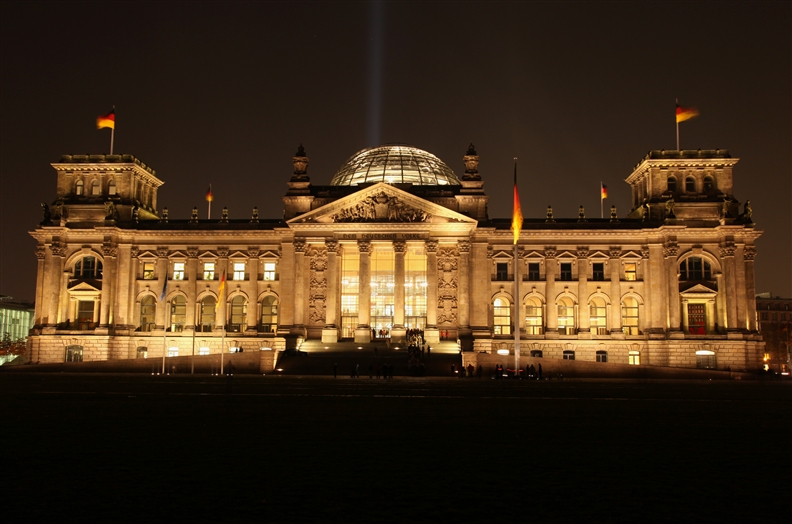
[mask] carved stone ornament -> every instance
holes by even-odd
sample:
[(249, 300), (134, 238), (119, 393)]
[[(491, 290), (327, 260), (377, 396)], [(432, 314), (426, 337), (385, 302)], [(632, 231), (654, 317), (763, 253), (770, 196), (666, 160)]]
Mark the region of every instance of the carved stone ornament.
[(756, 248), (753, 246), (745, 246), (743, 254), (744, 259), (747, 261), (754, 261), (757, 253)]
[(438, 242), (434, 240), (429, 240), (425, 241), (425, 248), (427, 253), (436, 253), (438, 246)]
[(678, 244), (674, 241), (668, 241), (663, 248), (664, 257), (667, 258), (672, 257), (676, 257), (678, 253), (679, 249)]
[(398, 197), (389, 195), (383, 191), (375, 195), (371, 195), (331, 216), (332, 221), (341, 223), (346, 222), (425, 222), (432, 218), (430, 214), (407, 204), (401, 201)]
[(557, 254), (557, 251), (555, 247), (545, 247), (544, 254), (546, 259), (552, 259), (556, 258)]
[(340, 246), (339, 242), (335, 240), (326, 240), (325, 245), (327, 249), (328, 254), (338, 254), (338, 250)]
[(197, 223), (198, 221), (198, 208), (196, 207), (195, 206), (192, 210), (190, 222), (193, 223)]
[(140, 252), (140, 250), (138, 246), (132, 246), (130, 250), (130, 254), (132, 258), (136, 258), (139, 256)]
[(247, 253), (250, 258), (256, 258), (258, 257), (260, 253), (260, 249), (256, 246), (249, 246), (247, 250)]
[(612, 205), (610, 211), (610, 221), (613, 222), (618, 222), (617, 211), (616, 205)]
[(59, 241), (53, 241), (50, 247), (53, 256), (64, 257), (66, 249), (64, 245)]
[(297, 152), (293, 157), (293, 163), (294, 169), (292, 178), (296, 178), (299, 179), (303, 178), (307, 178), (307, 168), (309, 163), (309, 159), (306, 154), (304, 148), (301, 143)]
[(733, 242), (728, 241), (723, 245), (719, 247), (719, 252), (721, 257), (733, 257), (735, 253), (735, 246)]
[(296, 253), (303, 253), (305, 252), (306, 244), (305, 240), (300, 238), (295, 238), (293, 242), (294, 249)]
[(366, 240), (359, 240), (357, 244), (358, 244), (358, 249), (359, 253), (370, 253), (371, 251), (371, 242)]
[(169, 250), (167, 246), (158, 246), (156, 250), (156, 253), (159, 258), (165, 258), (169, 255)]
[(547, 207), (546, 218), (546, 222), (554, 222), (553, 210), (551, 206), (549, 206)]
[(395, 253), (404, 253), (406, 250), (406, 242), (404, 241), (393, 241), (392, 245)]
[(460, 240), (457, 244), (458, 250), (460, 254), (469, 254), (470, 252), (471, 246), (471, 242), (467, 240)]
[(107, 242), (108, 243), (103, 243), (102, 248), (103, 255), (106, 257), (116, 257), (117, 255), (117, 248), (114, 244)]
[(465, 166), (465, 170), (464, 179), (479, 179), (478, 170), (479, 156), (478, 156), (473, 144), (471, 143), (463, 159)]
[(197, 248), (189, 248), (187, 249), (188, 257), (191, 258), (197, 258), (199, 251)]
[(589, 249), (586, 247), (578, 247), (577, 250), (577, 255), (578, 259), (587, 259), (589, 255)]
[(46, 254), (46, 250), (45, 246), (37, 246), (35, 253), (36, 257), (38, 260), (42, 260), (45, 258)]
[(229, 254), (229, 248), (227, 247), (218, 247), (217, 252), (218, 259), (219, 258), (228, 258)]
[(324, 272), (327, 268), (327, 254), (326, 250), (322, 249), (316, 249), (311, 251), (310, 268), (313, 272), (314, 271)]
[(611, 259), (616, 259), (620, 258), (622, 251), (620, 247), (610, 247), (609, 250), (609, 255)]

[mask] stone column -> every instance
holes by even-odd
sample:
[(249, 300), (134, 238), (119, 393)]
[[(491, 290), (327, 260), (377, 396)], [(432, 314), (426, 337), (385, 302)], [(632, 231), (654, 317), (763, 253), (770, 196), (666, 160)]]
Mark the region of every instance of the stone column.
[(370, 315), (371, 307), (371, 275), (370, 266), (371, 262), (370, 257), (371, 245), (370, 241), (358, 240), (359, 258), (359, 276), (360, 280), (359, 289), (359, 298), (358, 325), (355, 331), (355, 342), (364, 343), (371, 341)]
[(621, 249), (618, 247), (611, 247), (609, 252), (610, 256), (609, 265), (611, 285), (610, 287), (611, 303), (612, 305), (609, 320), (609, 330), (612, 335), (616, 333), (622, 333), (621, 302), (620, 269), (620, 263)]
[(187, 248), (188, 259), (185, 268), (187, 280), (186, 288), (187, 302), (187, 306), (184, 330), (195, 330), (197, 302), (197, 293), (198, 249), (194, 248)]
[(679, 288), (678, 265), (678, 245), (676, 241), (668, 240), (664, 246), (663, 251), (666, 267), (667, 290), (668, 302), (668, 327), (671, 332), (678, 332), (680, 329), (680, 305)]
[[(76, 308), (70, 308), (71, 305), (70, 300), (72, 298), (68, 292), (68, 286), (72, 273), (68, 268), (62, 267), (60, 274), (59, 290), (60, 302), (57, 314), (56, 321), (59, 324), (68, 320), (76, 320)], [(64, 258), (61, 263), (65, 262)]]
[(723, 263), (725, 284), (725, 289), (718, 288), (719, 293), (725, 293), (726, 305), (726, 319), (727, 323), (726, 327), (728, 331), (734, 331), (739, 329), (737, 318), (737, 299), (738, 299), (736, 282), (735, 253), (735, 247), (733, 242), (727, 241), (725, 244), (719, 247), (720, 256)]
[(44, 279), (46, 274), (45, 271), (47, 255), (45, 246), (38, 245), (35, 252), (37, 260), (37, 273), (36, 284), (35, 307), (35, 314), (34, 326), (40, 326), (45, 324), (45, 317), (47, 313), (45, 307), (45, 295), (46, 283)]
[(757, 331), (756, 320), (756, 301), (751, 298), (756, 296), (754, 265), (756, 250), (754, 246), (745, 246), (743, 254), (745, 269), (745, 287), (747, 307), (746, 317), (747, 319), (747, 329), (752, 332)]
[(169, 262), (167, 257), (169, 251), (167, 247), (158, 247), (156, 251), (158, 257), (156, 270), (158, 278), (158, 283), (157, 287), (154, 291), (158, 298), (156, 316), (156, 329), (167, 329), (167, 316), (169, 312), (167, 310), (167, 294), (171, 291), (166, 289), (166, 296), (160, 300), (160, 296), (164, 287), (165, 283), (168, 278)]
[(588, 256), (589, 252), (588, 248), (578, 248), (577, 252), (578, 286), (578, 317), (579, 335), (591, 336), (590, 321), (590, 309), (588, 299), (588, 287), (587, 283), (588, 261)]
[(471, 244), (469, 240), (458, 240), (459, 262), (459, 277), (458, 310), (458, 322), (460, 333), (464, 332), (467, 333), (470, 329), (470, 258)]
[(325, 243), (327, 250), (328, 261), (327, 268), (327, 286), (325, 308), (325, 326), (322, 331), (322, 342), (329, 343), (333, 343), (338, 341), (338, 312), (340, 308), (339, 303), (339, 272), (338, 255), (339, 245), (338, 241), (331, 239), (327, 239)]
[(438, 242), (435, 240), (428, 240), (424, 242), (427, 256), (427, 324), (424, 331), (425, 340), (429, 343), (438, 343), (440, 339), (437, 324), (438, 290), (438, 267), (437, 256)]
[(50, 247), (49, 267), (46, 272), (49, 280), (45, 286), (46, 291), (44, 292), (45, 302), (48, 305), (45, 325), (55, 327), (59, 321), (60, 298), (61, 290), (61, 283), (64, 263), (65, 247), (59, 242), (53, 241)]
[(249, 257), (247, 267), (248, 272), (247, 291), (249, 302), (247, 305), (246, 322), (246, 332), (250, 335), (255, 335), (258, 330), (258, 314), (259, 310), (258, 305), (258, 278), (261, 262), (259, 258), (260, 249), (256, 247), (249, 247), (247, 253)]
[(131, 292), (131, 274), (135, 274), (137, 270), (137, 260), (132, 260), (130, 252), (130, 246), (128, 245), (120, 245), (117, 247), (116, 268), (116, 289), (113, 308), (114, 312), (112, 324), (114, 324), (116, 330), (133, 328), (133, 319), (129, 309), (129, 303)]
[(403, 330), (405, 315), (404, 311), (405, 307), (405, 293), (404, 289), (405, 281), (405, 258), (406, 242), (402, 241), (393, 241), (393, 249), (395, 254), (394, 279), (395, 277), (394, 298), (395, 305), (394, 310), (394, 331)]
[(221, 278), (225, 273), (225, 288), (221, 291), (219, 287), (221, 282), (218, 282), (218, 303), (215, 321), (215, 329), (219, 331), (223, 330), (227, 323), (227, 299), (229, 292), (229, 284), (231, 275), (228, 274), (228, 261), (229, 251), (228, 247), (218, 247), (217, 252), (218, 257), (217, 270)]
[(555, 247), (545, 247), (545, 268), (546, 290), (546, 335), (550, 338), (558, 338), (558, 308), (556, 302), (556, 274), (557, 268), (556, 251)]
[(684, 333), (689, 334), (689, 325), (688, 308), (688, 304), (689, 304), (688, 300), (683, 298), (682, 301), (682, 311), (681, 315), (682, 327)]
[(107, 243), (102, 246), (104, 260), (103, 265), (101, 299), (99, 326), (106, 329), (112, 322), (112, 306), (115, 293), (117, 252), (117, 246)]

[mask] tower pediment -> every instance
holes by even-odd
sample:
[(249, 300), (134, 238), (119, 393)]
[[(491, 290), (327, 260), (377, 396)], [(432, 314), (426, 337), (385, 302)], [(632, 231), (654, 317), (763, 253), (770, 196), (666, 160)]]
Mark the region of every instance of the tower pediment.
[(287, 224), (380, 223), (417, 223), (446, 224), (450, 223), (476, 225), (477, 221), (447, 208), (420, 198), (386, 183), (377, 183), (348, 196), (289, 220)]

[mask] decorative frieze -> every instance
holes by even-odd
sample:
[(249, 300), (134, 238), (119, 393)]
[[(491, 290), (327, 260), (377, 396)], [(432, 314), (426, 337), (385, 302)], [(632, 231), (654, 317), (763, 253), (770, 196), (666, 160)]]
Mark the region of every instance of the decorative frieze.
[(375, 195), (370, 195), (351, 206), (345, 208), (331, 216), (332, 220), (340, 223), (355, 222), (426, 222), (431, 218), (431, 214), (408, 204), (395, 196), (389, 195), (383, 191)]

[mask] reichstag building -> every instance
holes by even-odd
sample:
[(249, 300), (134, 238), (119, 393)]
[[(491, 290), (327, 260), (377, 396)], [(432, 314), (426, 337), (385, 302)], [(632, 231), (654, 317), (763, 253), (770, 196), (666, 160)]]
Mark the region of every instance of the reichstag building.
[[(656, 366), (697, 367), (739, 370), (760, 368), (764, 345), (757, 332), (754, 275), (755, 243), (761, 232), (754, 228), (749, 202), (741, 204), (732, 193), (733, 169), (738, 160), (724, 150), (651, 150), (625, 178), (632, 191), (632, 210), (624, 216), (596, 217), (555, 218), (549, 207), (545, 217), (524, 219), (516, 251), (508, 217), (489, 217), (484, 179), (478, 171), (479, 156), (471, 143), (456, 172), (436, 156), (408, 145), (387, 145), (359, 151), (338, 169), (328, 186), (314, 186), (308, 173), (309, 159), (301, 146), (293, 159), (293, 174), (285, 177), (284, 218), (259, 217), (255, 209), (248, 220), (229, 219), (224, 209), (219, 219), (173, 218), (158, 208), (157, 192), (163, 182), (150, 167), (131, 155), (68, 155), (52, 165), (58, 175), (55, 199), (44, 208), (44, 220), (33, 232), (38, 263), (35, 322), (30, 339), (31, 360), (42, 363), (126, 359), (257, 350), (282, 351), (312, 340), (329, 347), (348, 341), (363, 344), (381, 336), (396, 342), (418, 329), (429, 344), (452, 339), (470, 362), (482, 353), (513, 353), (515, 333), (518, 329), (522, 356)], [(514, 296), (515, 269), (520, 279), (520, 296)]]

